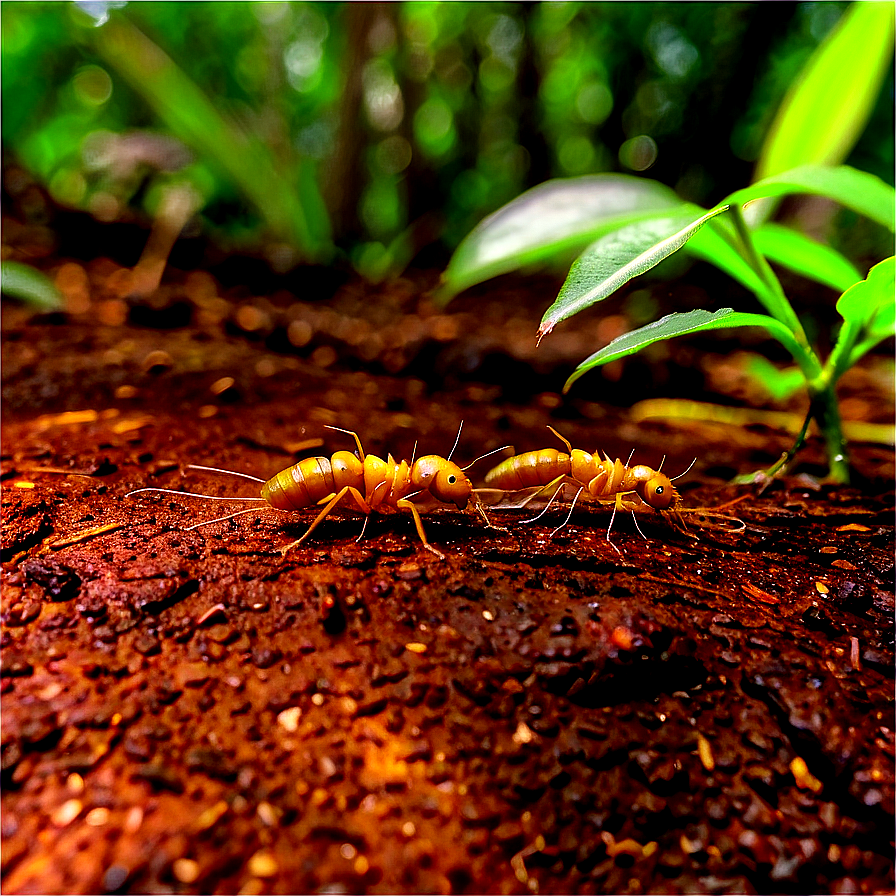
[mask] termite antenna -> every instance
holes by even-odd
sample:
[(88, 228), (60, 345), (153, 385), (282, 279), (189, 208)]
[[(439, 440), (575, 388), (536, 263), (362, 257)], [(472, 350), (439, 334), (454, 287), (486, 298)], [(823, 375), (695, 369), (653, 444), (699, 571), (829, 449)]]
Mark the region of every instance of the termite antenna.
[(455, 441), (450, 453), (447, 457), (446, 460), (450, 462), (452, 456), (458, 445), (463, 425), (463, 420), (461, 420)]
[(362, 462), (365, 460), (365, 454), (359, 437), (356, 432), (333, 425), (325, 424), (325, 428), (327, 428), (347, 434), (352, 436), (356, 443), (359, 457)]
[(415, 460), (416, 452), (418, 444), (418, 440), (415, 441), (410, 462), (410, 466), (413, 467)]
[(125, 497), (130, 497), (137, 494), (151, 492), (200, 498), (205, 500), (226, 501), (240, 501), (263, 502), (266, 500), (260, 497), (223, 497), (177, 490), (151, 487), (139, 489), (126, 493)]
[(695, 457), (686, 469), (680, 474), (674, 477), (670, 477), (670, 481), (674, 481), (681, 478), (687, 474), (696, 462), (697, 458)]
[(264, 483), (266, 480), (251, 475), (226, 469), (194, 464), (186, 465), (185, 469), (193, 469), (219, 473), (223, 473), (248, 479), (255, 482)]
[(488, 452), (478, 457), (473, 461), (461, 469), (465, 471), (474, 465), (479, 461), (498, 453), (508, 449), (512, 449), (512, 445), (505, 445)]
[[(631, 463), (634, 453), (635, 449), (633, 448), (626, 463), (626, 467), (630, 467)], [(659, 466), (662, 466), (662, 462), (661, 465)]]
[(198, 523), (185, 529), (184, 531), (191, 531), (203, 526), (232, 519), (238, 516), (252, 512), (256, 512), (254, 507), (249, 509), (243, 510), (221, 517)]
[(656, 470), (656, 472), (661, 472), (664, 463), (667, 455), (663, 455), (659, 466)]

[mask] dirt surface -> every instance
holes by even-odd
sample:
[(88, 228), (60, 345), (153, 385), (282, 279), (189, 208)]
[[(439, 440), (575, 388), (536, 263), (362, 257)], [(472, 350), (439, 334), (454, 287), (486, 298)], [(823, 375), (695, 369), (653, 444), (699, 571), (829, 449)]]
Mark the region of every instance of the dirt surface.
[[(771, 463), (792, 439), (769, 427), (635, 419), (621, 404), (653, 393), (707, 397), (735, 368), (723, 342), (712, 353), (637, 360), (582, 398), (560, 398), (562, 379), (602, 336), (595, 318), (533, 354), (532, 335), (549, 289), (514, 282), (482, 289), (441, 313), (421, 299), (425, 277), (378, 290), (349, 283), (326, 306), (311, 296), (229, 294), (207, 274), (188, 274), (152, 302), (129, 304), (116, 292), (116, 266), (104, 261), (65, 269), (69, 313), (36, 317), (10, 304), (3, 316), (2, 892), (258, 893), (323, 892), (886, 893), (894, 888), (893, 450), (873, 443), (855, 444), (856, 486), (819, 485), (820, 445), (813, 440), (797, 477), (759, 489), (725, 485), (730, 477)], [(374, 516), (359, 543), (360, 515), (337, 512), (285, 558), (277, 550), (303, 534), (314, 514), (263, 510), (187, 531), (242, 505), (128, 491), (150, 485), (222, 496), (258, 494), (245, 480), (183, 469), (193, 462), (267, 477), (307, 456), (353, 447), (327, 424), (358, 431), (369, 453), (448, 453), (461, 419), (460, 463), (509, 442), (519, 451), (554, 445), (547, 423), (578, 445), (679, 470), (698, 460), (679, 484), (687, 506), (717, 505), (745, 496), (730, 512), (746, 524), (739, 534), (717, 518), (692, 516), (693, 540), (656, 518), (617, 519), (608, 545), (606, 510), (584, 507), (552, 538), (565, 509), (523, 526), (519, 510), (492, 510), (501, 531), (448, 507), (424, 515), (427, 535), (446, 560), (424, 551), (406, 515)], [(874, 358), (844, 382), (844, 396), (868, 420), (892, 420), (892, 386)], [(479, 483), (493, 459), (469, 471)]]

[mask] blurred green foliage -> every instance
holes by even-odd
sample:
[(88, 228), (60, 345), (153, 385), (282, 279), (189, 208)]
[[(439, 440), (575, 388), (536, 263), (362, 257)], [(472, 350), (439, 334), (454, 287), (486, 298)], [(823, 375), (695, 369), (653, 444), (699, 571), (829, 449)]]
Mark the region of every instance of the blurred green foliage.
[[(479, 219), (533, 185), (552, 177), (611, 171), (648, 172), (686, 199), (706, 204), (748, 180), (768, 127), (796, 73), (843, 13), (846, 3), (301, 3), (133, 3), (86, 0), (80, 3), (5, 3), (2, 18), (3, 149), (48, 187), (55, 200), (109, 221), (154, 213), (167, 186), (184, 183), (194, 192), (203, 225), (232, 244), (263, 246), (276, 264), (329, 259), (335, 247), (373, 277), (399, 268), (422, 246), (434, 241), (451, 250)], [(850, 162), (893, 182), (893, 71)]]

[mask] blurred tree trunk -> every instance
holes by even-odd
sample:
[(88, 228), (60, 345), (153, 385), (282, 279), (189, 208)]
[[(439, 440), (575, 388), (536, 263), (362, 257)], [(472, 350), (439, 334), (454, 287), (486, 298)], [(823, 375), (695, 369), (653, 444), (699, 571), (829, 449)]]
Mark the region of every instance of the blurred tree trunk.
[(536, 49), (533, 37), (533, 17), (537, 10), (536, 4), (523, 4), (521, 17), (524, 33), (518, 83), (521, 108), (519, 128), (519, 143), (526, 148), (529, 156), (529, 167), (526, 177), (527, 186), (537, 184), (551, 178), (551, 152), (540, 121), (538, 97), (541, 80), (541, 75), (536, 62)]
[(346, 42), (344, 48), (345, 80), (340, 102), (335, 152), (325, 172), (324, 197), (332, 219), (334, 236), (337, 242), (355, 239), (362, 234), (363, 228), (358, 215), (359, 200), (367, 180), (364, 152), (368, 143), (369, 130), (365, 122), (363, 108), (363, 72), (372, 54), (368, 37), (373, 23), (389, 4), (376, 2), (345, 4), (341, 11)]

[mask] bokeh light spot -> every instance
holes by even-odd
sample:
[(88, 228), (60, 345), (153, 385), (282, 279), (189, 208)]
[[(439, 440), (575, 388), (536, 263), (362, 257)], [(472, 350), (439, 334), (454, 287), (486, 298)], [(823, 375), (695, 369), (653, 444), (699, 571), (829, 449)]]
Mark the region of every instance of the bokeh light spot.
[(658, 154), (658, 146), (651, 136), (640, 135), (624, 142), (619, 150), (619, 160), (625, 167), (635, 171), (644, 171), (651, 167), (656, 161)]

